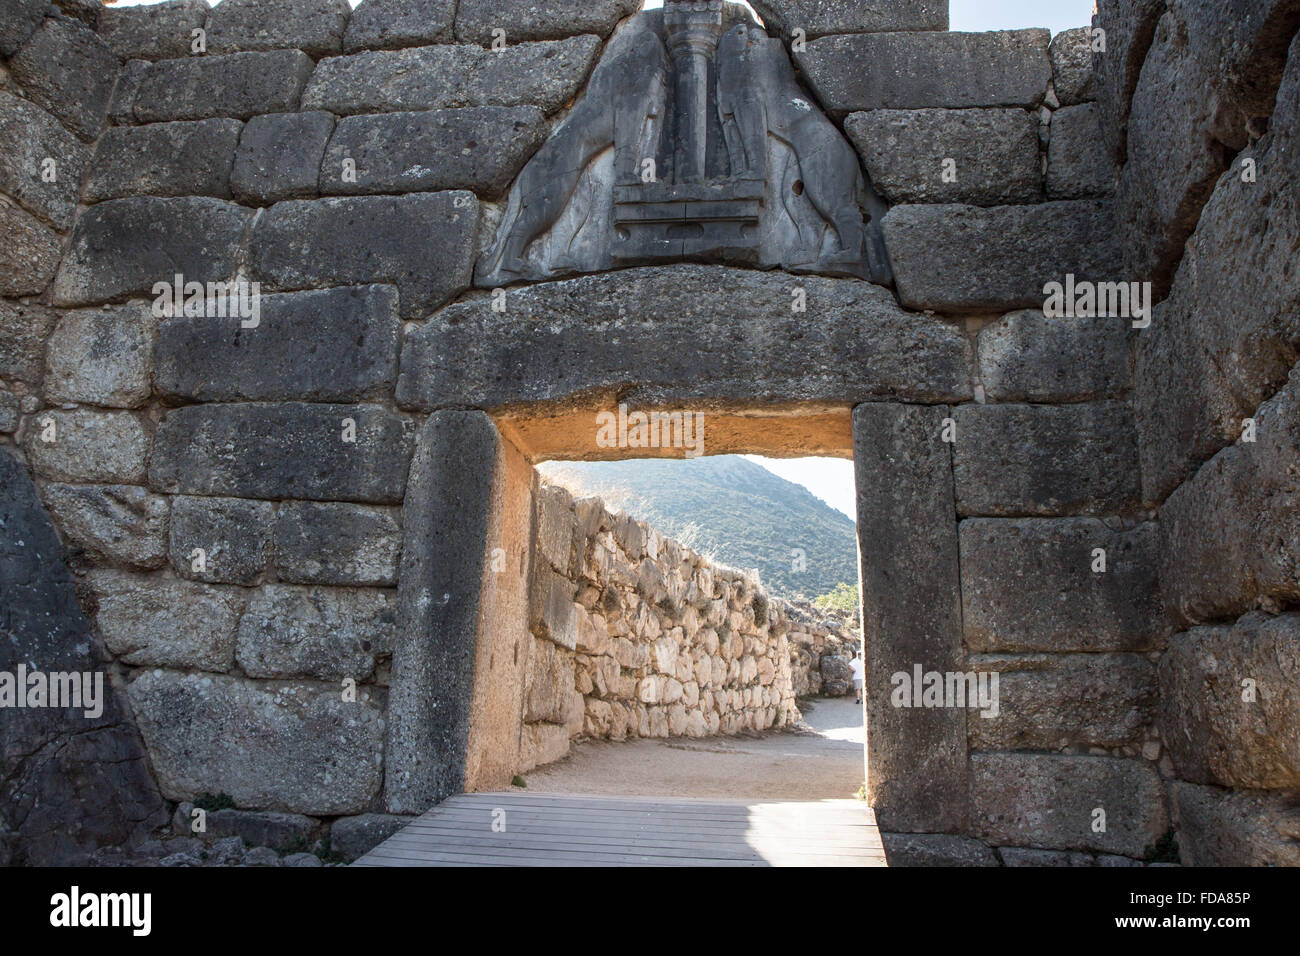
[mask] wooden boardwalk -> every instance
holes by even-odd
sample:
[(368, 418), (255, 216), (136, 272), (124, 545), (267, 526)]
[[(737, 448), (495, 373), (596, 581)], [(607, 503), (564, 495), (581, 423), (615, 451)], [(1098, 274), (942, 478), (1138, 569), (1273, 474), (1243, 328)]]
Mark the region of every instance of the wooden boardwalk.
[(444, 801), (356, 862), (361, 866), (885, 866), (884, 850), (871, 810), (860, 801), (776, 802), (534, 793), (520, 792), (462, 794)]

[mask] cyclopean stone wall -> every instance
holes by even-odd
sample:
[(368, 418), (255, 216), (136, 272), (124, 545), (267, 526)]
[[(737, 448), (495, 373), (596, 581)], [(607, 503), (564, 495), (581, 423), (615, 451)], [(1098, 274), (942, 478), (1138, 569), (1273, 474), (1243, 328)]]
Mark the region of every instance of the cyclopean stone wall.
[[(828, 638), (846, 647), (852, 639), (843, 627), (813, 619), (767, 593), (751, 574), (715, 564), (624, 513), (610, 513), (598, 498), (575, 499), (561, 487), (543, 484), (537, 495), (537, 527), (530, 608), (531, 656), (526, 671), (520, 773), (567, 755), (572, 738), (613, 739), (731, 734), (789, 726), (800, 718), (795, 694), (808, 692), (813, 654), (803, 646), (825, 648)], [(831, 688), (842, 694), (847, 689), (842, 682)]]
[[(628, 3), (285, 0), (183, 0), (134, 9), (2, 0), (0, 24), (0, 445), (28, 473), (63, 544), (92, 638), (65, 646), (20, 620), (31, 667), (105, 669), (125, 698), (109, 725), (123, 814), (98, 819), (50, 777), (2, 797), (3, 841), (15, 859), (56, 859), (31, 829), (62, 827), (80, 850), (134, 838), (118, 824), (152, 817), (151, 787), (130, 775), (132, 732), (143, 741), (153, 785), (170, 802), (226, 793), (241, 811), (292, 813), (303, 833), (331, 818), (338, 833), (373, 834), (463, 788), (504, 786), (519, 768), (535, 568), (533, 462), (630, 455), (595, 445), (594, 414), (620, 404), (704, 412), (708, 451), (852, 456), (856, 463), (868, 694), (869, 792), (893, 862), (1111, 863), (1147, 857), (1173, 828), (1185, 862), (1296, 862), (1295, 486), (1296, 241), (1295, 1), (1101, 0), (1104, 54), (1087, 31), (951, 34), (942, 2), (764, 0), (769, 31), (786, 39), (809, 95), (851, 140), (889, 210), (882, 227), (896, 285), (701, 264), (667, 264), (470, 293), (474, 265), (502, 217), (509, 185), (574, 102)], [(1129, 318), (1044, 318), (1044, 284), (1149, 279), (1160, 303), (1147, 329)], [(892, 706), (894, 674), (923, 670), (1000, 673), (1000, 712)], [(187, 281), (260, 281), (260, 321), (153, 312), (154, 286), (182, 273)], [(76, 728), (52, 723), (44, 740), (66, 758)], [(27, 754), (34, 740), (3, 710), (4, 731)], [(25, 556), (3, 551), (6, 574), (29, 581)], [(22, 828), (34, 794), (48, 815)], [(18, 479), (3, 485), (6, 508), (22, 497)]]
[(1111, 53), (1096, 58), (1104, 121), (1122, 166), (1117, 182), (1125, 266), (1133, 277), (1155, 281), (1160, 292), (1151, 327), (1136, 333), (1133, 405), (1137, 424), (1144, 507), (1159, 514), (1159, 539), (1151, 558), (1174, 632), (1159, 663), (1160, 729), (1171, 770), (1170, 802), (1185, 863), (1300, 865), (1300, 680), (1296, 665), (1300, 643), (1297, 494), (1300, 489), (1300, 376), (1300, 276), (1294, 263), (1300, 236), (1300, 36), (1300, 2), (1275, 0), (1245, 5), (1222, 2), (1103, 2), (1095, 22), (1111, 37)]

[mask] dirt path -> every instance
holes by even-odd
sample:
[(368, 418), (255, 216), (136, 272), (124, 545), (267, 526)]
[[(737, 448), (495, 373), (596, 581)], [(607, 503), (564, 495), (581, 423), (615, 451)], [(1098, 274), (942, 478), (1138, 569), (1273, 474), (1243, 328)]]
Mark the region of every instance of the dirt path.
[(843, 799), (854, 795), (864, 779), (862, 708), (849, 698), (816, 700), (803, 714), (809, 731), (772, 733), (756, 738), (736, 737), (641, 739), (619, 742), (593, 741), (574, 746), (568, 758), (531, 773), (526, 779), (528, 791), (609, 795), (751, 798), (783, 800)]

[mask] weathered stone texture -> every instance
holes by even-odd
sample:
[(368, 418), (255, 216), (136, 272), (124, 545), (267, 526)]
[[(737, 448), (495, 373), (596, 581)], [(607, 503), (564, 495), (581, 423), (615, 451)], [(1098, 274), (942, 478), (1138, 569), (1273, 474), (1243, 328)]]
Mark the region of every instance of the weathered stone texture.
[(303, 95), (303, 109), (323, 109), (339, 115), (478, 106), (536, 106), (548, 114), (556, 112), (576, 95), (599, 55), (601, 44), (596, 36), (582, 36), (565, 40), (524, 43), (497, 52), (473, 46), (433, 46), (407, 50), (370, 52), (321, 60)]
[(769, 31), (773, 31), (788, 39), (796, 29), (804, 31), (806, 39), (836, 34), (923, 31), (946, 31), (949, 24), (947, 0), (757, 0), (751, 4)]
[(849, 115), (844, 128), (862, 157), (873, 186), (891, 203), (963, 203), (982, 206), (1038, 202), (1042, 197), (1042, 177), (1037, 116), (1023, 109), (917, 110), (877, 110)]
[[(330, 849), (348, 863), (356, 860), (412, 822), (417, 817), (385, 814), (365, 814), (336, 820), (330, 826)], [(374, 4), (377, 0), (367, 0), (367, 4)]]
[(144, 77), (151, 64), (149, 60), (135, 59), (126, 62), (120, 73), (110, 102), (108, 117), (113, 126), (127, 126), (135, 123), (134, 104)]
[(1043, 99), (1052, 73), (1048, 50), (1050, 35), (1045, 29), (980, 33), (918, 32), (865, 34), (827, 37), (809, 42), (804, 50), (795, 54), (796, 61), (823, 107), (834, 115), (857, 110), (984, 107), (1003, 106), (1037, 107)]
[(1088, 103), (1057, 110), (1052, 116), (1045, 187), (1048, 198), (1054, 200), (1081, 199), (1109, 196), (1115, 191), (1115, 168), (1100, 136), (1100, 118), (1096, 104)]
[(314, 57), (338, 53), (342, 46), (342, 39), (351, 10), (346, 0), (222, 0), (212, 11), (209, 28), (209, 51), (214, 54), (283, 49), (298, 49)]
[(1045, 282), (1062, 281), (1071, 272), (1079, 281), (1114, 281), (1120, 278), (1118, 247), (1114, 241), (1114, 208), (1108, 201), (1080, 201), (986, 208), (957, 205), (906, 205), (893, 207), (882, 223), (901, 301), (910, 308), (948, 312), (971, 311), (1006, 311), (1019, 308), (1043, 307)]
[(95, 482), (143, 484), (150, 437), (140, 419), (128, 412), (99, 412), (79, 409), (75, 410), (49, 410), (36, 417), (34, 426), (28, 433), (26, 445), (27, 459), (36, 473), (48, 479), (67, 482)]
[[(1254, 614), (1231, 626), (1197, 628), (1175, 637), (1160, 663), (1161, 737), (1170, 751), (1180, 778), (1189, 782), (1250, 789), (1300, 789), (1300, 614), (1287, 614), (1273, 619)], [(1252, 681), (1253, 699), (1247, 700), (1246, 681)]]
[(966, 711), (960, 708), (898, 708), (884, 705), (891, 699), (891, 675), (920, 665), (926, 670), (958, 670), (962, 654), (958, 545), (949, 448), (940, 438), (946, 408), (867, 404), (854, 410), (854, 452), (860, 549), (873, 556), (862, 568), (865, 688), (869, 703), (867, 714), (868, 797), (882, 828), (894, 832), (965, 832), (968, 822)]
[(1093, 90), (1103, 117), (1102, 130), (1111, 156), (1121, 163), (1126, 153), (1127, 130), (1132, 97), (1160, 18), (1165, 9), (1167, 0), (1097, 0), (1092, 28), (1103, 30), (1106, 40), (1106, 49), (1093, 52)]
[(343, 51), (349, 53), (364, 50), (394, 49), (452, 41), (457, 0), (365, 0), (352, 11), (343, 40)]
[[(1051, 653), (1149, 650), (1163, 647), (1168, 633), (1157, 593), (1157, 531), (1150, 523), (1129, 531), (1113, 531), (1100, 520), (1089, 518), (1061, 519), (969, 519), (960, 524), (965, 641), (968, 650), (976, 652), (1044, 652)], [(1106, 572), (1093, 572), (1097, 547), (1106, 551)]]
[(244, 127), (230, 177), (232, 192), (241, 201), (264, 205), (287, 199), (313, 197), (317, 195), (322, 161), (328, 141), (336, 126), (332, 114), (317, 111), (292, 114), (273, 114), (253, 117)]
[(20, 665), (52, 673), (96, 673), (102, 680), (102, 712), (89, 717), (84, 710), (44, 707), (0, 708), (0, 738), (6, 742), (0, 757), (0, 817), (5, 821), (0, 851), (12, 865), (72, 865), (86, 862), (86, 855), (98, 848), (138, 840), (166, 820), (166, 810), (151, 779), (144, 752), (123, 702), (104, 670), (104, 653), (77, 603), (73, 579), (60, 558), (60, 544), (22, 463), (6, 449), (0, 449), (0, 633), (0, 672), (14, 674)]
[(582, 34), (594, 34), (607, 38), (620, 20), (638, 11), (642, 5), (640, 0), (549, 0), (543, 4), (535, 0), (459, 0), (456, 6), (455, 34), (460, 42), (490, 44), (494, 38), (494, 29), (504, 30), (506, 42), (511, 45), (521, 41), (560, 39)]
[(42, 22), (49, 4), (46, 0), (4, 0), (2, 8), (4, 16), (0, 18), (0, 55), (11, 58), (35, 32)]
[(54, 283), (54, 304), (68, 306), (99, 304), (132, 295), (152, 297), (156, 282), (173, 282), (176, 274), (183, 274), (185, 282), (227, 281), (235, 275), (237, 253), (252, 212), (236, 205), (212, 198), (173, 198), (133, 197), (101, 203), (79, 216), (69, 248)]
[(1121, 402), (1097, 402), (1059, 407), (1020, 405), (967, 405), (953, 410), (956, 431), (953, 455), (958, 510), (962, 515), (1012, 516), (1128, 513), (1140, 499), (1135, 434), (1131, 410)]
[(1232, 792), (1175, 781), (1171, 789), (1171, 800), (1177, 823), (1180, 854), (1184, 865), (1229, 867), (1248, 866), (1300, 866), (1300, 792)]
[(22, 381), (31, 384), (40, 382), (44, 367), (45, 344), (58, 319), (58, 313), (38, 305), (0, 299), (0, 378)]
[[(1163, 786), (1155, 769), (1143, 762), (1105, 757), (1016, 754), (972, 754), (971, 759), (972, 814), (976, 835), (992, 843), (1043, 849), (1089, 850), (1141, 858), (1165, 835), (1168, 825)], [(1105, 812), (1106, 829), (1100, 833), (1093, 830), (1094, 812), (1098, 807)]]
[(1049, 48), (1049, 54), (1052, 66), (1054, 90), (1059, 103), (1064, 106), (1076, 105), (1093, 99), (1093, 39), (1091, 27), (1081, 27), (1060, 32), (1052, 38)]
[[(1300, 39), (1296, 40), (1270, 135), (1240, 158), (1257, 163), (1257, 182), (1244, 182), (1240, 163), (1222, 176), (1187, 246), (1169, 298), (1156, 309), (1152, 327), (1138, 337), (1135, 404), (1141, 440), (1144, 492), (1148, 502), (1161, 502), (1203, 461), (1241, 436), (1242, 422), (1284, 385), (1300, 354), (1300, 271), (1294, 268), (1296, 236), (1300, 236), (1300, 147), (1296, 146), (1300, 119)], [(1266, 277), (1267, 281), (1242, 281), (1242, 276)]]
[(6, 236), (6, 254), (0, 260), (0, 295), (13, 297), (39, 294), (44, 290), (57, 269), (62, 250), (61, 243), (57, 234), (28, 213), (0, 199), (0, 235)]
[[(377, 406), (285, 404), (277, 405), (224, 405), (194, 406), (172, 410), (159, 426), (149, 479), (155, 489), (171, 493), (232, 496), (266, 499), (295, 498), (392, 504), (402, 501), (412, 437), (406, 421)], [(354, 423), (356, 441), (347, 441), (352, 429), (348, 422)]]
[(48, 342), (46, 363), (45, 396), (50, 403), (79, 403), (120, 408), (135, 408), (145, 404), (151, 392), (151, 356), (156, 324), (147, 306), (129, 305), (110, 309), (64, 313)]
[(395, 594), (390, 591), (268, 585), (251, 599), (239, 625), (235, 659), (249, 677), (278, 679), (303, 677), (340, 682), (348, 677), (360, 683), (372, 676), (378, 657), (391, 657), (395, 638)]
[(368, 283), (390, 283), (398, 286), (402, 318), (421, 318), (470, 287), (480, 212), (478, 202), (471, 192), (446, 192), (398, 197), (379, 196), (281, 202), (270, 208), (254, 227), (250, 254), (254, 277), (279, 290)]
[(13, 77), (22, 87), (26, 98), (53, 114), (73, 133), (84, 141), (93, 141), (104, 128), (119, 64), (116, 57), (106, 43), (87, 27), (69, 18), (47, 18), (18, 54), (8, 64)]
[[(89, 162), (89, 151), (48, 112), (19, 97), (0, 91), (0, 191), (18, 201), (23, 207), (61, 230), (71, 227), (78, 196), (78, 188)], [(49, 173), (53, 173), (54, 181), (49, 181)]]
[(1010, 314), (980, 330), (978, 344), (980, 379), (990, 401), (1055, 403), (1121, 397), (1128, 387), (1130, 378), (1126, 320), (1115, 318), (1044, 317), (1040, 309)]
[(881, 833), (881, 838), (888, 867), (943, 867), (962, 866), (997, 867), (999, 863), (991, 848), (981, 841), (966, 837), (943, 834), (915, 834)]
[[(789, 276), (723, 268), (684, 265), (593, 275), (508, 292), (506, 313), (493, 312), (491, 296), (479, 295), (441, 311), (406, 340), (397, 392), (400, 403), (422, 408), (468, 404), (488, 408), (516, 401), (548, 401), (595, 390), (642, 386), (622, 396), (626, 401), (665, 402), (693, 399), (851, 402), (902, 395), (921, 401), (959, 400), (970, 397), (970, 347), (957, 328), (940, 320), (904, 312), (884, 289), (858, 281)], [(806, 290), (807, 313), (792, 312), (793, 291)]]
[[(170, 532), (170, 551), (172, 567), (183, 577), (213, 583), (226, 583), (248, 586), (257, 583), (269, 562), (275, 509), (271, 503), (239, 499), (176, 496), (172, 501)], [(202, 552), (202, 561), (198, 560), (197, 550)]]
[(257, 114), (296, 111), (305, 85), (313, 70), (312, 59), (300, 51), (280, 50), (160, 61), (151, 65), (145, 72), (135, 99), (134, 114), (142, 122), (205, 119), (215, 117), (247, 119)]
[(365, 286), (261, 296), (258, 326), (244, 329), (241, 317), (218, 318), (179, 316), (164, 320), (160, 326), (155, 361), (155, 387), (165, 396), (202, 401), (352, 401), (392, 385), (396, 377), (400, 331), (396, 289), (390, 286)]
[(168, 523), (168, 502), (165, 497), (151, 494), (144, 488), (118, 485), (75, 485), (52, 483), (43, 488), (42, 497), (53, 518), (72, 548), (93, 560), (148, 569), (161, 567), (166, 559), (166, 539)]
[(190, 56), (193, 30), (205, 27), (211, 8), (206, 0), (166, 0), (153, 5), (124, 7), (106, 7), (103, 13), (99, 33), (120, 60), (162, 60)]
[[(548, 132), (542, 112), (532, 107), (483, 107), (346, 117), (338, 123), (321, 166), (320, 187), (325, 194), (394, 193), (466, 188), (491, 198), (501, 195), (546, 137)], [(343, 176), (344, 160), (355, 162), (355, 176)]]
[(231, 587), (218, 587), (109, 570), (91, 571), (88, 582), (97, 602), (96, 624), (108, 650), (123, 664), (141, 667), (169, 667), (221, 672), (229, 670), (234, 661), (235, 633), (246, 602), (246, 591)]
[(202, 121), (161, 123), (137, 127), (114, 127), (107, 130), (97, 144), (92, 171), (85, 185), (84, 196), (89, 203), (134, 195), (230, 197), (230, 175), (243, 124), (233, 119), (211, 119)]
[(355, 814), (367, 809), (380, 787), (383, 741), (382, 719), (377, 705), (362, 688), (355, 703), (343, 702), (337, 684), (267, 683), (213, 675), (195, 675), (148, 670), (130, 684), (129, 695), (161, 789), (170, 800), (191, 799), (203, 793), (227, 793), (241, 807), (321, 815)]
[(970, 711), (967, 721), (968, 739), (973, 750), (1057, 750), (1068, 748), (1139, 746), (1155, 720), (1157, 700), (1156, 667), (1139, 654), (1017, 654), (1001, 656), (977, 654), (968, 658), (967, 668), (977, 673), (994, 672), (999, 674), (998, 714), (986, 718), (978, 708)]
[(1297, 372), (1288, 387), (1260, 408), (1256, 418), (1256, 442), (1241, 442), (1219, 453), (1166, 501), (1161, 514), (1161, 584), (1167, 606), (1180, 620), (1192, 624), (1234, 618), (1258, 606), (1273, 610), (1300, 600), (1300, 516), (1295, 507), (1298, 480), (1296, 462), (1300, 457), (1300, 376)]
[(402, 544), (399, 513), (394, 509), (368, 507), (341, 503), (290, 502), (281, 506), (274, 535), (277, 576), (284, 581), (307, 584), (393, 586), (397, 584)]

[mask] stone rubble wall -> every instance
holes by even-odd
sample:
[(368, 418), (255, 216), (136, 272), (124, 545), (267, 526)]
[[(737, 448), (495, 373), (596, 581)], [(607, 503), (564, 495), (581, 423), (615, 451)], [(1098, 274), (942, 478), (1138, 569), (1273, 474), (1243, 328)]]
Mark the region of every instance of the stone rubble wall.
[(795, 696), (826, 689), (843, 694), (846, 659), (833, 653), (857, 641), (847, 630), (769, 595), (750, 573), (717, 565), (624, 513), (610, 513), (598, 498), (575, 499), (560, 486), (543, 484), (538, 493), (530, 620), (533, 639), (525, 686), (520, 774), (567, 755), (572, 740), (733, 734), (788, 727), (800, 719)]
[(1159, 534), (1150, 558), (1174, 632), (1159, 662), (1159, 725), (1171, 808), (1183, 862), (1198, 865), (1300, 865), (1300, 639), (1297, 498), (1300, 454), (1300, 276), (1294, 265), (1300, 226), (1300, 2), (1271, 0), (1245, 5), (1209, 0), (1101, 0), (1095, 23), (1109, 33), (1110, 53), (1095, 56), (1100, 108), (1121, 168), (1117, 181), (1120, 233), (1129, 275), (1157, 283), (1157, 301), (1152, 326), (1135, 335), (1134, 395), (1144, 505), (1159, 515)]

